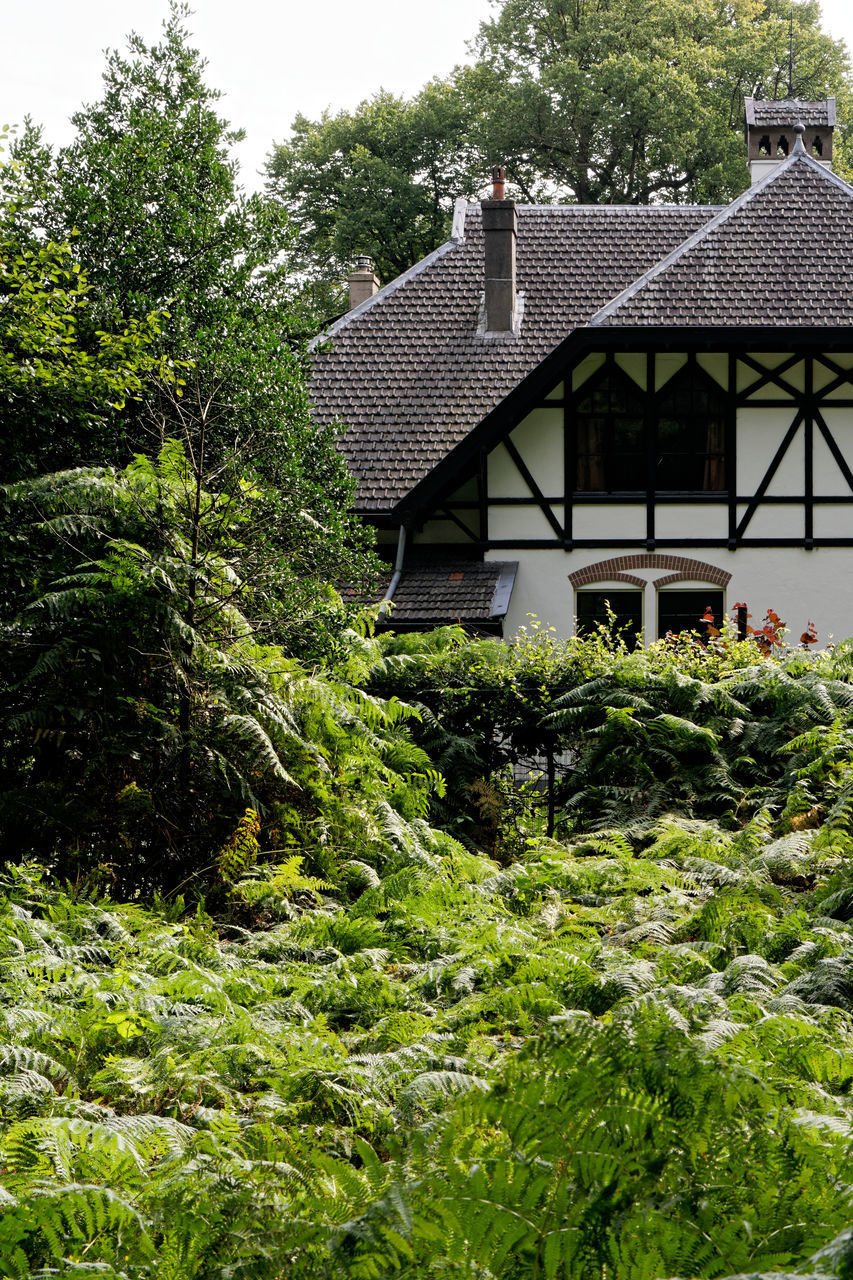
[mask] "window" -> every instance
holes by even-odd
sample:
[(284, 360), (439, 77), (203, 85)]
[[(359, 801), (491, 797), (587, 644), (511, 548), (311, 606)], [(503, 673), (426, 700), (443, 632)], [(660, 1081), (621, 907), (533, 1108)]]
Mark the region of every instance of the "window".
[(575, 493), (645, 493), (652, 474), (654, 491), (669, 493), (723, 493), (726, 488), (725, 430), (727, 401), (721, 389), (694, 363), (689, 363), (656, 395), (647, 395), (632, 386), (624, 375), (610, 367), (578, 402), (575, 419), (576, 431)]
[(665, 390), (659, 402), (657, 417), (656, 456), (656, 488), (661, 490), (697, 492), (722, 492), (725, 488), (725, 405), (723, 395), (710, 380), (694, 370), (687, 369), (676, 375)]
[(661, 590), (658, 595), (658, 633), (662, 638), (667, 632), (678, 633), (693, 630), (703, 637), (708, 629), (702, 620), (708, 611), (714, 616), (714, 626), (720, 627), (724, 609), (723, 592), (717, 589), (694, 589), (684, 590)]
[(576, 491), (607, 492), (632, 491), (645, 488), (645, 450), (643, 405), (640, 394), (635, 394), (621, 375), (611, 375), (604, 379), (580, 401), (577, 411), (577, 444)]
[(643, 593), (638, 590), (618, 590), (601, 589), (592, 591), (579, 591), (576, 598), (577, 620), (577, 631), (579, 635), (591, 635), (598, 625), (612, 626), (614, 631), (622, 635), (631, 650), (636, 647), (643, 625)]

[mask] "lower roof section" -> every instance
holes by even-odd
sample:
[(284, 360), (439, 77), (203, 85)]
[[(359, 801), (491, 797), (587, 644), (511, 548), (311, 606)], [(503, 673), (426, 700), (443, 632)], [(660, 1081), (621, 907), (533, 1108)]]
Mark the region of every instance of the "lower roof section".
[[(405, 567), (393, 595), (393, 605), (379, 621), (378, 626), (383, 629), (400, 630), (428, 629), (436, 626), (459, 624), (471, 629), (492, 632), (500, 630), (509, 606), (518, 566), (517, 562), (487, 562), (467, 560), (431, 560), (420, 558)], [(389, 571), (383, 577), (373, 598), (374, 602), (382, 601), (390, 585), (392, 576)]]

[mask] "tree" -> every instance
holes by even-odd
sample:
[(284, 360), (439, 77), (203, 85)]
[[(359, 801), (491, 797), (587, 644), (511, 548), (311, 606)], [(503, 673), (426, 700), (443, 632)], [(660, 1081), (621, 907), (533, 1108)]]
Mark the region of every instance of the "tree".
[(160, 330), (156, 315), (141, 315), (124, 322), (114, 317), (96, 317), (97, 297), (70, 245), (23, 234), (15, 227), (16, 211), (13, 193), (17, 175), (15, 166), (0, 162), (0, 410), (3, 426), (2, 447), (7, 465), (5, 474), (41, 469), (59, 434), (69, 434), (83, 442), (91, 438), (104, 418), (140, 398), (146, 381), (155, 373), (167, 380), (169, 370), (154, 352)]
[(189, 7), (173, 0), (160, 42), (149, 45), (136, 33), (128, 36), (126, 57), (116, 50), (107, 50), (102, 97), (73, 114), (76, 138), (55, 153), (42, 142), (41, 131), (29, 124), (12, 149), (20, 171), (17, 196), (19, 224), (44, 230), (59, 240), (73, 235), (78, 256), (98, 294), (103, 313), (139, 314), (162, 308), (169, 310), (171, 322), (164, 337), (185, 358), (187, 345), (221, 324), (223, 303), (229, 295), (245, 302), (256, 297), (253, 287), (263, 276), (265, 305), (282, 303), (286, 297), (286, 270), (279, 260), (289, 241), (286, 215), (272, 201), (242, 192), (231, 147), (244, 136), (216, 111), (220, 94), (205, 82), (206, 63), (192, 45), (186, 25)]
[[(492, 164), (505, 162), (512, 189), (525, 200), (589, 203), (727, 202), (749, 182), (743, 147), (743, 97), (779, 98), (787, 95), (790, 8), (786, 0), (561, 0), (500, 0), (495, 18), (483, 22), (472, 44), (473, 64), (458, 67), (446, 81), (434, 80), (408, 102), (381, 92), (352, 112), (294, 121), (291, 139), (275, 147), (268, 166), (270, 185), (300, 226), (299, 260), (313, 280), (340, 280), (358, 253), (371, 254), (384, 281), (400, 273), (447, 238), (453, 197), (483, 193)], [(842, 126), (851, 115), (848, 55), (844, 44), (822, 30), (819, 6), (811, 0), (794, 4), (794, 95), (810, 100), (836, 94)], [(843, 128), (835, 169), (845, 172)]]
[(485, 146), (507, 163), (510, 176), (527, 195), (547, 191), (580, 203), (646, 203), (658, 201), (727, 201), (747, 185), (741, 130), (744, 96), (775, 98), (787, 96), (789, 18), (794, 22), (794, 97), (816, 100), (837, 93), (844, 113), (849, 110), (848, 57), (844, 44), (821, 31), (819, 6), (808, 2), (789, 7), (787, 0), (737, 0), (730, 5), (714, 0), (619, 0), (505, 0), (496, 19), (483, 23), (474, 44), (478, 62), (459, 76), (479, 108)]
[(384, 283), (394, 278), (448, 238), (454, 198), (481, 188), (485, 178), (482, 160), (471, 132), (470, 105), (451, 82), (433, 80), (409, 102), (382, 90), (350, 112), (325, 113), (318, 122), (297, 115), (290, 140), (275, 146), (268, 162), (269, 190), (281, 200), (299, 229), (298, 252), (304, 267), (324, 281), (340, 282), (359, 253), (371, 256)]
[(137, 35), (130, 36), (128, 56), (108, 53), (102, 99), (74, 115), (77, 137), (54, 155), (30, 126), (14, 146), (13, 193), (7, 201), (9, 223), (20, 238), (69, 237), (89, 284), (89, 302), (95, 326), (133, 330), (152, 314), (159, 319), (154, 353), (161, 363), (160, 376), (145, 379), (136, 402), (120, 404), (99, 420), (97, 431), (57, 430), (56, 419), (41, 420), (23, 458), (4, 432), (0, 476), (8, 480), (42, 469), (48, 453), (52, 469), (91, 463), (123, 467), (134, 454), (158, 455), (168, 439), (179, 439), (193, 472), (193, 483), (214, 493), (228, 492), (236, 477), (247, 476), (264, 491), (265, 521), (254, 524), (252, 534), (280, 562), (277, 591), (263, 596), (268, 617), (288, 646), (312, 649), (327, 633), (323, 622), (345, 614), (329, 606), (327, 584), (369, 580), (374, 564), (368, 531), (348, 514), (354, 487), (335, 444), (335, 431), (313, 425), (305, 384), (302, 320), (294, 319), (287, 253), (290, 237), (286, 216), (278, 202), (241, 192), (229, 147), (239, 136), (215, 110), (219, 94), (204, 83), (205, 64), (188, 40), (185, 6), (174, 2), (160, 42), (149, 46)]

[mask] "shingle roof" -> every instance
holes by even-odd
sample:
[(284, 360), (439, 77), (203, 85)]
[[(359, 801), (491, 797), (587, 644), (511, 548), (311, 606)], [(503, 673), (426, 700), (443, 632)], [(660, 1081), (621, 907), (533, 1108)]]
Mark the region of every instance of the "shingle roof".
[(690, 327), (744, 326), (767, 327), (829, 327), (853, 323), (853, 189), (805, 154), (794, 155), (715, 217), (664, 260), (599, 312), (590, 322), (595, 326), (620, 327), (644, 325)]
[(483, 286), (483, 242), (480, 205), (466, 206), (464, 241), (447, 244), (333, 327), (330, 348), (316, 350), (311, 388), (316, 418), (324, 423), (340, 417), (349, 427), (341, 445), (359, 485), (358, 508), (367, 511), (389, 510), (402, 498), (576, 327), (584, 324), (612, 297), (710, 219), (717, 210), (710, 207), (520, 206), (517, 257), (518, 288), (524, 292), (524, 319), (517, 339), (507, 342), (484, 341), (475, 334)]
[(803, 102), (795, 100), (771, 101), (746, 98), (745, 103), (746, 124), (759, 128), (793, 128), (796, 123), (801, 122), (807, 127), (814, 128), (834, 126), (836, 122), (836, 99), (831, 98), (821, 102)]
[(316, 349), (311, 389), (319, 422), (341, 419), (349, 425), (341, 446), (358, 483), (357, 507), (364, 512), (390, 512), (570, 334), (583, 327), (821, 327), (853, 324), (853, 189), (806, 154), (794, 154), (721, 212), (711, 207), (518, 206), (517, 283), (525, 297), (520, 333), (508, 341), (488, 341), (475, 334), (483, 288), (483, 239), (479, 204), (465, 207), (465, 240), (451, 241), (333, 326), (331, 344)]
[[(393, 597), (393, 607), (384, 623), (392, 628), (411, 625), (464, 623), (468, 625), (493, 625), (505, 616), (517, 569), (517, 562), (442, 561), (427, 563), (414, 561), (406, 565)], [(375, 603), (383, 599), (391, 580), (390, 572), (383, 576), (373, 597)]]

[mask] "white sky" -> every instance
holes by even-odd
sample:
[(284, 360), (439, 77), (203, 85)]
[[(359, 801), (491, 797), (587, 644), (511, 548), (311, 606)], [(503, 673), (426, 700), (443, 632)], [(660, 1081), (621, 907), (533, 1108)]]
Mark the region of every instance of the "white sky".
[[(401, 95), (415, 93), (431, 76), (444, 75), (466, 58), (466, 42), (475, 34), (480, 20), (492, 12), (487, 0), (313, 0), (195, 0), (190, 25), (196, 47), (208, 61), (208, 84), (223, 91), (222, 114), (248, 135), (239, 150), (243, 184), (248, 188), (261, 185), (256, 175), (274, 141), (283, 139), (298, 111), (314, 119), (325, 107), (350, 108), (382, 87)], [(123, 47), (128, 31), (135, 30), (151, 43), (168, 11), (168, 0), (34, 0), (32, 9), (17, 0), (0, 0), (3, 34), (0, 50), (0, 124), (15, 125), (27, 114), (45, 127), (46, 141), (62, 144), (73, 135), (68, 118), (81, 104), (99, 97), (105, 47)]]
[[(268, 3), (260, 0), (196, 0), (191, 26), (195, 44), (209, 61), (208, 82), (223, 92), (222, 114), (248, 134), (239, 151), (244, 186), (260, 186), (257, 174), (274, 140), (283, 139), (297, 111), (314, 118), (325, 108), (351, 108), (381, 87), (409, 95), (434, 75), (444, 75), (466, 57), (466, 43), (475, 34), (479, 21), (493, 12), (489, 0), (290, 0)], [(69, 117), (81, 104), (99, 97), (104, 48), (122, 46), (131, 28), (153, 41), (167, 10), (167, 0), (34, 0), (32, 9), (17, 0), (1, 0), (3, 38), (0, 54), (0, 124), (17, 124), (28, 114), (44, 126), (47, 140), (61, 145), (71, 137)], [(853, 47), (853, 7), (848, 0), (822, 0), (826, 27)]]

